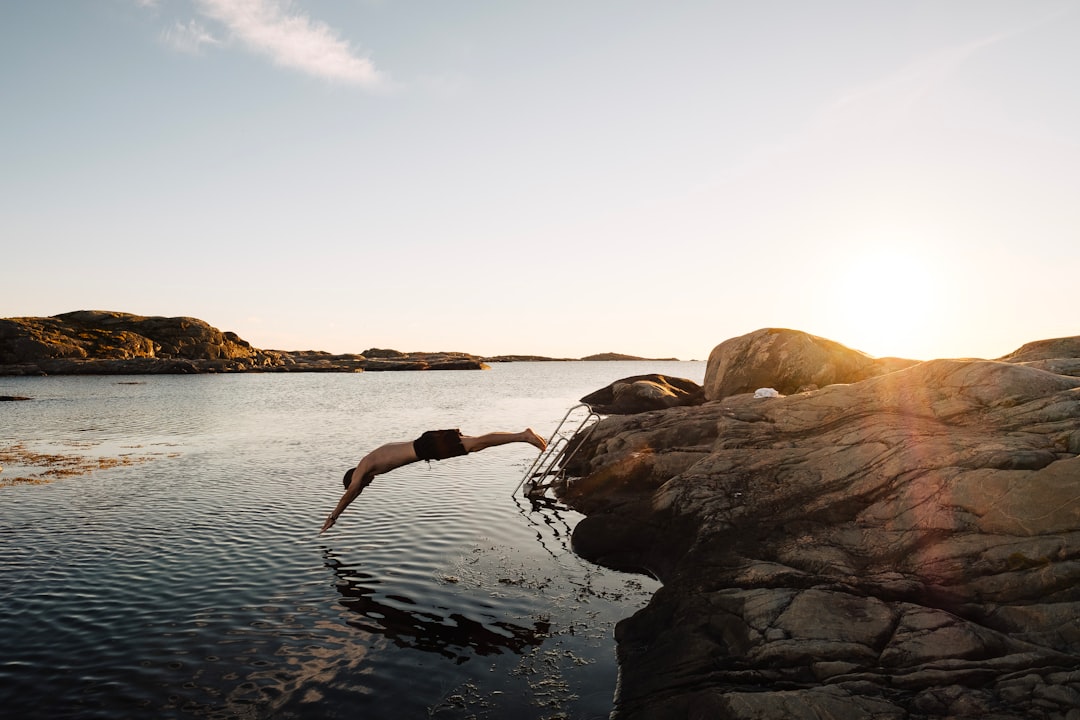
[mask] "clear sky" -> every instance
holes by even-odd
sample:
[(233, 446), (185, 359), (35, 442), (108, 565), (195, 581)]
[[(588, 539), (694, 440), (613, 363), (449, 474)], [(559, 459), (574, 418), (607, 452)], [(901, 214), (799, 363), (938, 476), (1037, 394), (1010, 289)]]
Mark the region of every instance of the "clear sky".
[(764, 327), (798, 328), (883, 357), (999, 357), (1028, 341), (1080, 334), (1080, 2), (1067, 0), (754, 1), (274, 0), (0, 0), (0, 317), (51, 315), (81, 308), (198, 317), (264, 348), (359, 352), (369, 347), (579, 357), (601, 351), (703, 360), (716, 343)]

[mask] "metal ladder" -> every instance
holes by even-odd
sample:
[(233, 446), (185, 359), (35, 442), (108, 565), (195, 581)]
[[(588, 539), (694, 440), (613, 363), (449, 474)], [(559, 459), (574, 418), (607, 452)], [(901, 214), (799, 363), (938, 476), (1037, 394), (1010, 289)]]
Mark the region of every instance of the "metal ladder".
[[(523, 485), (525, 496), (531, 499), (542, 498), (548, 489), (565, 477), (566, 466), (591, 433), (601, 416), (587, 404), (583, 403), (571, 407), (560, 422), (555, 431), (549, 438), (547, 448), (538, 455), (514, 490), (514, 496)], [(580, 442), (571, 450), (570, 445), (571, 439), (584, 432)]]

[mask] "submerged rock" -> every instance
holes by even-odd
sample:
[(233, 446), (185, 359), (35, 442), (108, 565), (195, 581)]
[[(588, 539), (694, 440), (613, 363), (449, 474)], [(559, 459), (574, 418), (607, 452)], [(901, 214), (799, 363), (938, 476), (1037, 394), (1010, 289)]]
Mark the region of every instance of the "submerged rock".
[[(749, 337), (719, 346), (739, 349), (739, 361), (713, 353), (705, 383), (713, 402), (603, 419), (576, 455), (562, 498), (587, 514), (572, 535), (576, 552), (601, 564), (650, 572), (665, 583), (646, 608), (617, 626), (620, 677), (614, 716), (624, 720), (698, 717), (751, 718), (1064, 718), (1080, 705), (1080, 379), (1029, 364), (1064, 359), (1018, 353), (1014, 361), (936, 360), (856, 381), (848, 375), (874, 371), (841, 346), (825, 345), (824, 371), (787, 371), (772, 353), (760, 357), (773, 371), (755, 367)], [(753, 398), (752, 385), (784, 388), (788, 397)], [(746, 376), (740, 393), (729, 394), (724, 380)], [(819, 338), (787, 338), (798, 347), (823, 346)], [(809, 379), (821, 389), (799, 393), (790, 386)], [(1080, 344), (1066, 339), (1051, 346), (1070, 353)], [(828, 384), (830, 377), (847, 378), (847, 384)]]

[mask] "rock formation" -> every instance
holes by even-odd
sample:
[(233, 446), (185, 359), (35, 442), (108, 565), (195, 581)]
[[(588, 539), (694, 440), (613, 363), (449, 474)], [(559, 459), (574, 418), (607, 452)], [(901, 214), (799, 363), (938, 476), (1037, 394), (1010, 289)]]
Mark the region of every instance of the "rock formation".
[[(792, 331), (764, 330), (720, 345), (709, 359), (706, 403), (603, 419), (576, 455), (560, 497), (586, 514), (573, 533), (574, 548), (585, 557), (616, 568), (646, 570), (665, 583), (647, 607), (616, 627), (620, 673), (614, 717), (624, 720), (680, 718), (782, 719), (793, 718), (1080, 718), (1080, 337), (1034, 343), (1001, 360), (936, 360), (881, 374), (880, 363), (835, 343)], [(777, 387), (786, 397), (754, 398), (754, 386)]]
[(475, 357), (464, 353), (450, 352), (438, 352), (434, 353), (402, 353), (398, 355), (381, 359), (368, 359), (364, 366), (365, 371), (422, 370), (463, 370), (486, 369), (488, 366)]
[(646, 360), (655, 361), (677, 361), (677, 358), (648, 358), (612, 352), (607, 352), (585, 356), (580, 359), (584, 361), (642, 361)]
[(76, 311), (55, 316), (0, 319), (0, 375), (121, 374), (232, 372), (354, 372), (366, 370), (439, 370), (482, 369), (486, 367), (478, 358), (464, 353), (402, 353), (390, 350), (378, 351), (381, 357), (370, 359), (362, 355), (304, 351), (260, 350), (232, 332), (223, 332), (198, 319), (189, 317), (146, 317), (126, 313), (98, 311)]
[[(255, 348), (232, 332), (223, 332), (198, 319), (187, 317), (145, 317), (127, 313), (98, 311), (76, 311), (55, 316), (0, 319), (0, 375), (137, 374), (167, 374), (220, 372), (336, 372), (488, 369), (487, 362), (552, 361), (556, 358), (508, 354), (484, 359), (464, 352), (404, 352), (392, 349), (371, 348), (360, 354), (336, 354), (313, 350), (287, 351)], [(633, 356), (610, 353), (582, 358), (586, 360), (643, 360)]]
[(707, 397), (711, 400), (746, 392), (753, 392), (756, 388), (771, 387), (785, 395), (838, 383), (849, 383), (888, 373), (912, 365), (916, 361), (893, 358), (874, 358), (836, 342), (794, 330), (769, 328), (725, 341), (713, 350), (708, 361), (705, 388)]
[(0, 320), (0, 371), (4, 374), (56, 374), (179, 373), (247, 370), (281, 365), (281, 358), (275, 353), (256, 349), (233, 333), (220, 331), (201, 320), (188, 317), (146, 317), (125, 313), (98, 311), (78, 311), (45, 318), (13, 318)]
[(649, 374), (625, 378), (580, 399), (583, 403), (587, 403), (595, 412), (602, 414), (633, 414), (650, 410), (667, 408), (684, 405), (697, 405), (705, 400), (702, 388), (692, 381), (681, 378), (673, 378), (657, 374)]

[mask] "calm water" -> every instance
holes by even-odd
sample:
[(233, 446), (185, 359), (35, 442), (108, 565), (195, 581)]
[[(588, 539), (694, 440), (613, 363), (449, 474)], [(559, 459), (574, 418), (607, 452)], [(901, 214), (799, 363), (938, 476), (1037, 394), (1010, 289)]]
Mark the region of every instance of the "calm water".
[[(510, 494), (537, 451), (515, 444), (433, 464), (418, 463), (377, 478), (329, 533), (316, 532), (341, 493), (340, 476), (366, 451), (385, 442), (411, 439), (428, 428), (459, 427), (467, 434), (532, 427), (546, 436), (579, 397), (622, 377), (656, 371), (702, 382), (703, 363), (513, 363), (478, 372), (62, 378), (0, 378), (0, 394), (31, 396), (32, 401), (0, 403), (0, 449), (17, 444), (41, 452), (151, 459), (47, 484), (0, 487), (0, 714), (11, 717), (436, 718), (606, 718), (616, 680), (612, 626), (645, 604), (658, 585), (652, 579), (595, 568), (568, 551), (569, 533), (581, 517), (567, 510), (537, 509)], [(0, 477), (11, 477), (21, 469), (8, 464)]]

